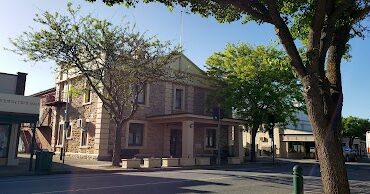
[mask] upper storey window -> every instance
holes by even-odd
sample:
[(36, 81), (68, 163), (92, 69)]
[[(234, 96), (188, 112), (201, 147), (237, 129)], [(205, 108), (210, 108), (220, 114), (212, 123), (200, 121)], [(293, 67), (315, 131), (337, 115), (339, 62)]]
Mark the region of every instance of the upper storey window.
[(182, 108), (183, 110), (184, 102), (184, 90), (179, 88), (176, 88), (175, 91), (175, 109), (181, 110)]

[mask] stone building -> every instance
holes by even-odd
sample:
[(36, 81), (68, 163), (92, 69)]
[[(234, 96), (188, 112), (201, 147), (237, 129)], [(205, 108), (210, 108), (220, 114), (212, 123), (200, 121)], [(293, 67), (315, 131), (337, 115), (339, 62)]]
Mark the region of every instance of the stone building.
[[(221, 124), (221, 130), (218, 130), (218, 122), (213, 119), (206, 106), (207, 95), (214, 89), (210, 81), (206, 78), (205, 73), (186, 57), (182, 55), (177, 61), (169, 66), (176, 70), (185, 72), (192, 76), (185, 79), (169, 82), (162, 81), (147, 85), (145, 89), (139, 98), (140, 105), (133, 119), (123, 129), (121, 158), (167, 157), (190, 158), (202, 156), (213, 158), (217, 157), (217, 144), (219, 143), (223, 159), (229, 156), (233, 156), (243, 158), (244, 154), (242, 144), (242, 130), (238, 127), (244, 121), (230, 118), (223, 118)], [(82, 77), (60, 73), (56, 79), (56, 96), (53, 109), (54, 113), (51, 142), (51, 149), (58, 154), (64, 144), (66, 148), (66, 155), (82, 158), (88, 158), (102, 160), (110, 160), (112, 156), (114, 134), (112, 133), (114, 125), (110, 118), (101, 101), (96, 94), (88, 90), (80, 90), (87, 87)], [(66, 107), (71, 127), (64, 131)], [(75, 89), (82, 92), (69, 93)], [(70, 103), (65, 103), (68, 95)]]

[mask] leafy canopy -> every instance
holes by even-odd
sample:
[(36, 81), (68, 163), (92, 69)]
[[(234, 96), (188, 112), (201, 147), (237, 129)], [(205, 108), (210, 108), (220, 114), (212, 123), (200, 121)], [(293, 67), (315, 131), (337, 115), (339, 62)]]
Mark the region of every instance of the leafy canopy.
[(370, 129), (370, 122), (368, 119), (358, 118), (360, 117), (348, 116), (350, 117), (343, 118), (342, 121), (342, 130), (343, 136), (350, 137), (358, 137), (362, 139), (366, 139), (365, 138), (366, 131)]
[(162, 42), (155, 37), (147, 37), (146, 34), (135, 31), (134, 26), (127, 24), (120, 26), (114, 25), (108, 21), (92, 17), (91, 15), (83, 16), (79, 14), (79, 6), (76, 10), (69, 2), (67, 15), (61, 15), (58, 13), (45, 12), (40, 15), (36, 15), (35, 22), (40, 24), (44, 27), (37, 31), (31, 31), (25, 32), (20, 36), (11, 41), (15, 47), (13, 51), (21, 55), (25, 56), (26, 60), (37, 61), (55, 61), (58, 65), (61, 71), (66, 71), (73, 76), (83, 76), (87, 81), (87, 83), (103, 102), (106, 108), (117, 123), (121, 123), (130, 119), (137, 109), (137, 100), (138, 96), (143, 90), (146, 84), (162, 80), (173, 79), (178, 75), (168, 66), (179, 54), (179, 50), (175, 47), (171, 46), (171, 42)]
[(209, 76), (214, 79), (221, 89), (216, 92), (214, 97), (217, 99), (224, 99), (223, 104), (227, 107), (233, 108), (236, 114), (241, 118), (248, 120), (250, 124), (260, 125), (268, 122), (268, 115), (271, 114), (275, 116), (276, 123), (286, 124), (287, 122), (296, 120), (295, 115), (296, 111), (302, 110), (302, 106), (298, 106), (303, 100), (301, 86), (294, 76), (289, 65), (289, 59), (283, 51), (279, 50), (272, 46), (261, 46), (253, 47), (247, 44), (242, 43), (237, 45), (233, 44), (228, 44), (224, 51), (215, 53), (210, 57), (206, 61)]

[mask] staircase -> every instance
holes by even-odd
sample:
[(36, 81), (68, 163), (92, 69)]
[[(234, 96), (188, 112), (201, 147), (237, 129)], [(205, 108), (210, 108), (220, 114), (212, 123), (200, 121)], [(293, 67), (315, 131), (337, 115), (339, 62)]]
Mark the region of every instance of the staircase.
[[(51, 107), (48, 107), (44, 108), (43, 113), (36, 128), (35, 133), (35, 141), (36, 139), (35, 145), (35, 149), (46, 149), (50, 150), (51, 148), (52, 125), (52, 120), (53, 112)], [(24, 144), (25, 150), (23, 150), (27, 153), (30, 153), (31, 148), (32, 136), (32, 130), (30, 125), (22, 128), (20, 136)]]

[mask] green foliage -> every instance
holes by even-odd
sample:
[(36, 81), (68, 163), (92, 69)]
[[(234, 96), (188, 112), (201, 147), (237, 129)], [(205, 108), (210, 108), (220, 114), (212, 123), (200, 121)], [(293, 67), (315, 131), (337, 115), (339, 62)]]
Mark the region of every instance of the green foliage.
[[(104, 103), (104, 105), (117, 121), (121, 122), (130, 118), (137, 108), (137, 97), (146, 84), (157, 81), (167, 79), (172, 79), (177, 75), (172, 71), (168, 65), (179, 56), (179, 51), (176, 47), (172, 47), (170, 42), (161, 42), (155, 37), (148, 37), (144, 34), (136, 31), (133, 25), (127, 24), (120, 26), (116, 26), (106, 20), (95, 18), (90, 15), (82, 16), (79, 11), (79, 7), (75, 9), (69, 2), (67, 15), (61, 15), (58, 13), (45, 12), (35, 17), (34, 21), (44, 27), (37, 31), (32, 30), (24, 33), (11, 41), (15, 47), (13, 51), (26, 57), (26, 60), (37, 61), (55, 61), (59, 67), (60, 71), (68, 72), (71, 77), (80, 75), (84, 76), (87, 83)], [(70, 95), (77, 94), (74, 88)]]
[(369, 119), (365, 119), (357, 117), (351, 116), (347, 117), (342, 119), (342, 130), (343, 136), (348, 137), (358, 137), (364, 140), (365, 138), (366, 131), (370, 129), (370, 123)]
[(277, 123), (286, 124), (287, 122), (296, 120), (295, 115), (296, 111), (302, 110), (303, 106), (295, 106), (303, 102), (301, 86), (294, 76), (289, 64), (289, 59), (284, 52), (279, 50), (272, 46), (259, 46), (255, 47), (245, 44), (233, 45), (235, 44), (228, 44), (224, 51), (215, 53), (207, 60), (208, 75), (215, 80), (221, 89), (216, 92), (213, 97), (225, 106), (229, 108), (233, 108), (235, 112), (239, 117), (247, 120), (249, 124), (259, 124), (267, 123), (268, 114), (274, 114)]

